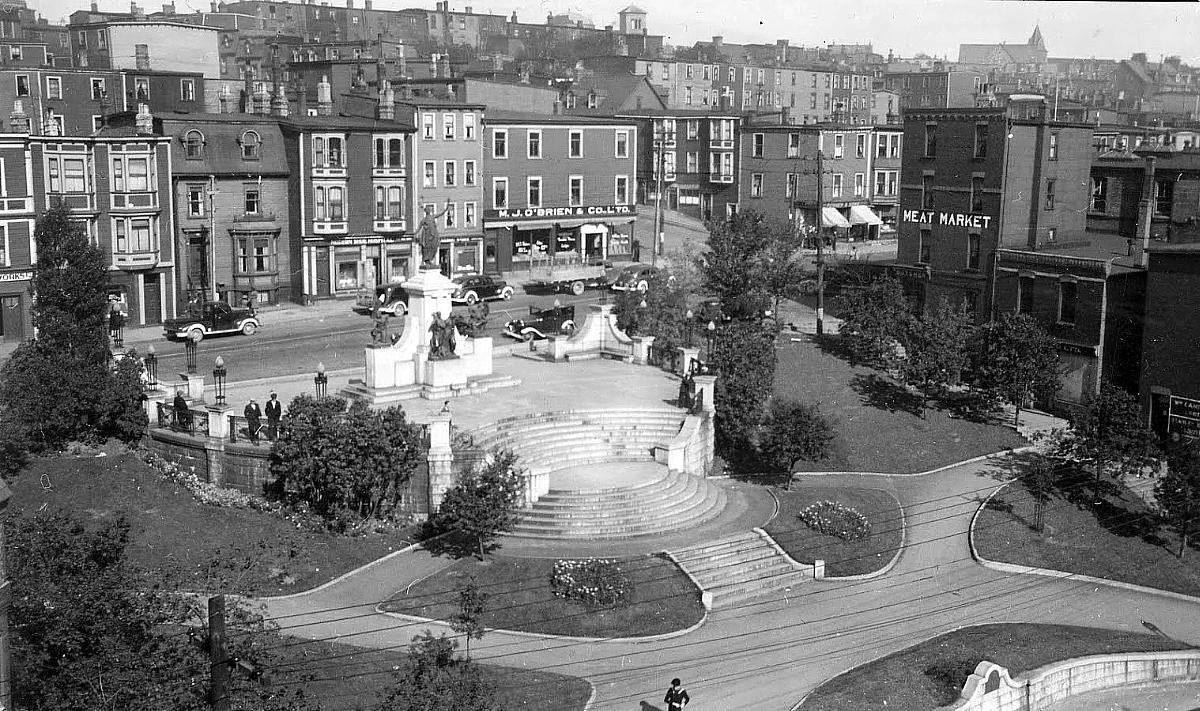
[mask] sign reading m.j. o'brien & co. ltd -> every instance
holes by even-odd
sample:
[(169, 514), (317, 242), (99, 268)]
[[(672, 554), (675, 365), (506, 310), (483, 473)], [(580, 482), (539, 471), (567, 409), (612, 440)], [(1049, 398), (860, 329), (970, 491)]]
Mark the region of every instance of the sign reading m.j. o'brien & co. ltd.
[(904, 210), (902, 214), (902, 221), (923, 224), (936, 224), (946, 226), (976, 229), (985, 229), (989, 227), (992, 216), (966, 213), (957, 213), (937, 212), (929, 210)]

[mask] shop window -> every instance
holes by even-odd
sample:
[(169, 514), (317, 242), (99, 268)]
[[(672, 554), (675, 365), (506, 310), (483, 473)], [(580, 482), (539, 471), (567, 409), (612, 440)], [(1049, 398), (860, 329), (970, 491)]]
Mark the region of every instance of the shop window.
[(358, 266), (357, 261), (340, 261), (337, 265), (337, 290), (350, 290), (358, 288), (359, 284), (358, 273)]

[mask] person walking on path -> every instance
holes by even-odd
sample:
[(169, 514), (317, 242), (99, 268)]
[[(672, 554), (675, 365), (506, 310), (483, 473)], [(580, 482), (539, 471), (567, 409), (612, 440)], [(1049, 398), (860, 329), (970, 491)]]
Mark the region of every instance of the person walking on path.
[(261, 427), (261, 422), (262, 412), (255, 400), (251, 398), (246, 406), (244, 410), (244, 416), (247, 421), (247, 428), (250, 441), (254, 444), (258, 444), (259, 431)]
[(282, 408), (275, 391), (270, 391), (269, 401), (265, 404), (265, 412), (267, 419), (267, 438), (271, 441), (275, 441), (277, 437), (282, 414)]
[(671, 686), (665, 694), (664, 701), (667, 705), (667, 711), (680, 711), (691, 701), (687, 691), (682, 687), (680, 678), (674, 678), (671, 682)]

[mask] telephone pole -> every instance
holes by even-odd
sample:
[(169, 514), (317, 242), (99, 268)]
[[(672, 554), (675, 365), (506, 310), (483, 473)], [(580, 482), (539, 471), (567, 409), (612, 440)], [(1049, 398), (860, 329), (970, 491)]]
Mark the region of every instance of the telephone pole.
[(817, 199), (817, 235), (816, 239), (817, 249), (816, 265), (817, 271), (817, 300), (816, 335), (823, 336), (824, 298), (824, 275), (825, 267), (823, 245), (824, 232), (823, 203), (823, 154), (819, 146), (816, 155)]
[(663, 175), (665, 163), (665, 151), (666, 137), (665, 126), (659, 138), (654, 141), (657, 145), (656, 166), (655, 170), (656, 176), (655, 210), (652, 240), (651, 262), (652, 266), (657, 266), (657, 259), (660, 239), (659, 235), (662, 228), (662, 210), (661, 206), (663, 185)]
[(230, 711), (230, 661), (227, 655), (225, 645), (226, 638), (225, 629), (225, 595), (216, 595), (209, 598), (208, 603), (209, 648), (211, 684), (209, 701), (212, 711)]

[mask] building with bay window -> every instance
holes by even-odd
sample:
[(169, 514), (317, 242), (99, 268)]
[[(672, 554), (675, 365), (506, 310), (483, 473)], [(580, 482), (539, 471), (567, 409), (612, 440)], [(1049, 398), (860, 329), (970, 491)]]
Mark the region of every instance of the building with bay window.
[(118, 115), (103, 131), (88, 137), (31, 136), (29, 159), (35, 209), (40, 214), (58, 201), (64, 202), (95, 244), (109, 255), (112, 275), (111, 299), (126, 313), (129, 325), (153, 325), (176, 312), (174, 226), (171, 210), (171, 172), (169, 139), (156, 134), (152, 114), (144, 113)]
[(33, 238), (35, 222), (30, 146), (26, 135), (18, 133), (0, 134), (0, 342), (17, 343), (32, 337), (31, 298), (30, 287), (36, 255), (36, 250)]
[(441, 244), (432, 261), (447, 275), (496, 272), (497, 254), (493, 244), (489, 250), (484, 244), (482, 212), (484, 206), (482, 129), (484, 105), (431, 97), (403, 98), (396, 106), (397, 116), (415, 126), (417, 130), (412, 140), (412, 230), (414, 234), (426, 210), (439, 216), (438, 227)]
[(289, 251), (288, 189), (290, 180), (283, 135), (277, 118), (250, 114), (192, 114), (185, 117), (165, 116), (160, 120), (161, 133), (171, 140), (175, 218), (180, 255), (178, 267), (178, 298), (182, 304), (202, 298), (219, 298), (238, 306), (251, 296), (262, 304), (290, 300), (292, 263)]
[(290, 298), (305, 303), (324, 298), (353, 296), (362, 288), (404, 280), (414, 270), (411, 231), (414, 224), (409, 193), (409, 179), (413, 127), (404, 121), (327, 115), (286, 117), (280, 120), (290, 178), (287, 212), (291, 273)]
[(559, 262), (631, 259), (637, 211), (635, 203), (638, 133), (635, 121), (584, 116), (523, 114), (506, 112), (489, 112), (484, 121), (484, 173), (487, 183), (483, 218), (485, 250), (495, 250), (495, 272), (524, 271), (552, 259)]

